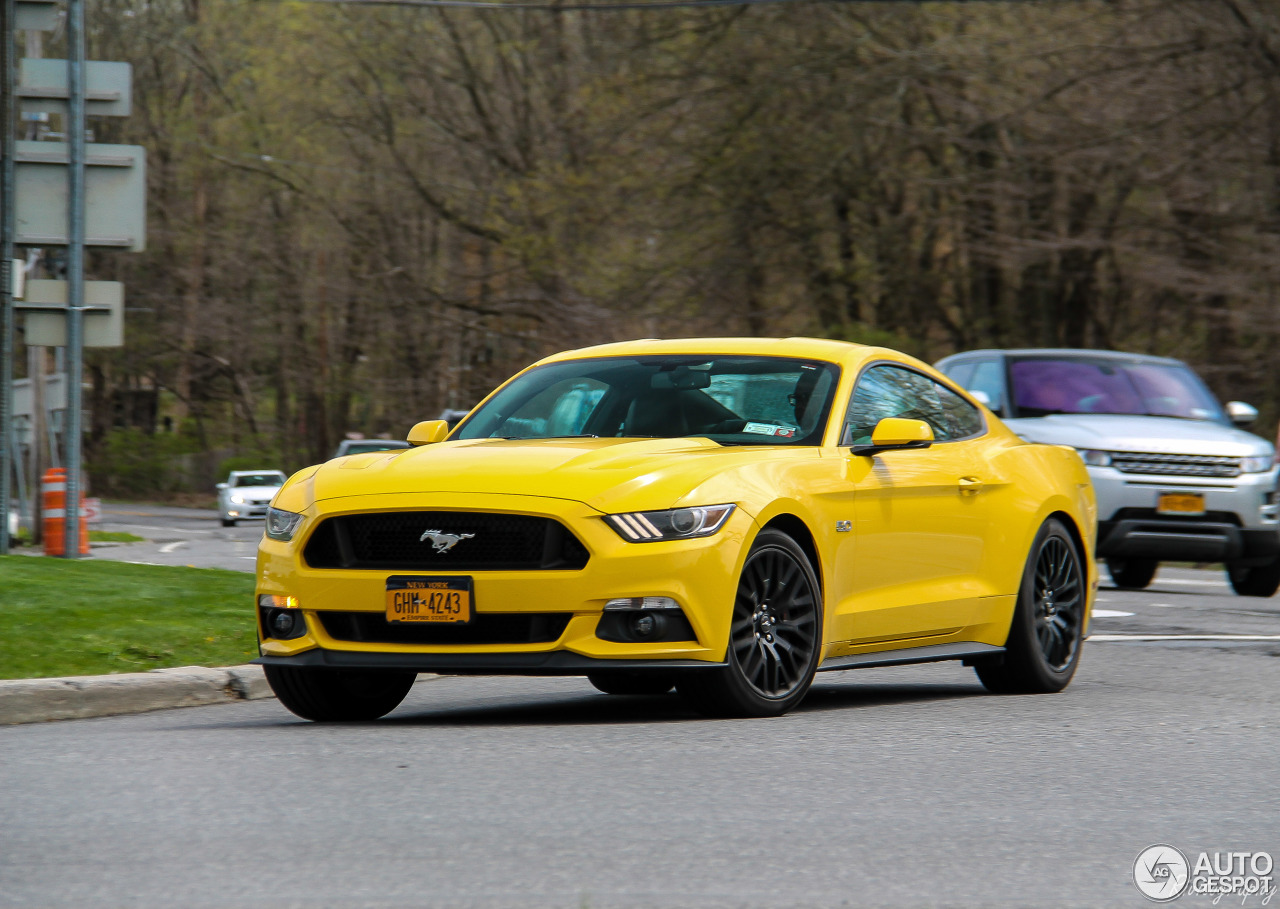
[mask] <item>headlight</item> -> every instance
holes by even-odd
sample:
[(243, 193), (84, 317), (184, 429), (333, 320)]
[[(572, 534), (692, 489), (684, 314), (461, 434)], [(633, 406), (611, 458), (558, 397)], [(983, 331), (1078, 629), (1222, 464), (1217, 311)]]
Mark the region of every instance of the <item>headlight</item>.
[(1086, 449), (1077, 449), (1080, 456), (1087, 465), (1094, 466), (1110, 466), (1111, 462), (1111, 456), (1109, 452), (1100, 450)]
[(1274, 458), (1266, 456), (1255, 456), (1242, 459), (1241, 468), (1244, 473), (1261, 473), (1270, 471), (1274, 463)]
[(735, 508), (734, 504), (723, 504), (650, 512), (637, 512), (609, 515), (605, 518), (617, 533), (629, 542), (649, 542), (693, 538), (707, 536), (716, 532)]
[(303, 515), (269, 507), (267, 511), (265, 533), (268, 538), (287, 542), (291, 540), (298, 526), (303, 519)]
[(243, 503), (245, 500), (243, 496), (239, 494), (234, 494), (230, 497), (230, 501), (234, 503)]

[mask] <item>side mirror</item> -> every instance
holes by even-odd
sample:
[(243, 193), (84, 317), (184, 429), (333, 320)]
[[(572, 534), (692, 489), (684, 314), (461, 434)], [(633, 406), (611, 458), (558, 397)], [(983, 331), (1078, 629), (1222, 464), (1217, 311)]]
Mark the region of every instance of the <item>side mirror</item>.
[(446, 438), (449, 432), (448, 422), (444, 420), (431, 420), (420, 422), (413, 426), (406, 438), (411, 445), (418, 446), (440, 442)]
[(984, 406), (990, 408), (992, 403), (990, 396), (985, 391), (970, 389), (968, 391), (969, 395), (976, 401)]
[(216, 484), (216, 490), (220, 491), (228, 488), (228, 484), (224, 482), (219, 482), (221, 483)]
[(1232, 401), (1227, 403), (1225, 409), (1232, 423), (1236, 425), (1247, 425), (1257, 420), (1258, 416), (1258, 410), (1254, 407), (1246, 403), (1238, 401)]
[(922, 449), (930, 447), (934, 440), (933, 430), (929, 424), (920, 420), (897, 418), (885, 418), (878, 422), (872, 434), (871, 445), (854, 445), (851, 449), (853, 455), (860, 456), (873, 456), (885, 451), (895, 450)]

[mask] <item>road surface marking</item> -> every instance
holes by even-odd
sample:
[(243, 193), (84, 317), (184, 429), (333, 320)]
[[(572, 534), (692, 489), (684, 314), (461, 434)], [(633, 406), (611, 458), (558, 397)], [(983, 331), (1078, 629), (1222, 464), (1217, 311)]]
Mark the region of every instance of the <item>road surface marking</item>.
[(1280, 641), (1280, 635), (1216, 634), (1152, 634), (1130, 633), (1116, 633), (1112, 634), (1096, 634), (1089, 637), (1090, 641), (1114, 642), (1135, 641), (1257, 641), (1261, 642), (1274, 641)]
[(171, 553), (177, 549), (186, 545), (186, 540), (180, 540), (174, 542), (168, 543), (160, 547), (159, 551), (162, 553), (167, 554)]
[(1105, 609), (1095, 609), (1092, 612), (1093, 617), (1098, 618), (1127, 617), (1135, 615), (1134, 613), (1130, 612)]

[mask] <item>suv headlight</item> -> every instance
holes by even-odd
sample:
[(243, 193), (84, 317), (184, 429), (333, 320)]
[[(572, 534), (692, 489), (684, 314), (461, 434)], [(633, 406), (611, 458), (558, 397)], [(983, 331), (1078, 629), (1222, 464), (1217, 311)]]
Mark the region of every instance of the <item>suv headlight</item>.
[(605, 516), (606, 520), (621, 537), (630, 542), (650, 542), (694, 538), (708, 536), (718, 531), (736, 506), (732, 504), (717, 505), (682, 508), (662, 511), (624, 513)]
[(266, 515), (265, 528), (265, 533), (268, 538), (287, 542), (291, 540), (296, 530), (303, 519), (303, 515), (282, 510), (270, 506)]
[(1274, 463), (1274, 458), (1267, 456), (1255, 456), (1243, 458), (1241, 462), (1241, 468), (1244, 473), (1262, 473), (1270, 471)]
[(1077, 449), (1080, 456), (1086, 465), (1093, 466), (1110, 466), (1111, 462), (1111, 456), (1109, 452), (1101, 450), (1091, 449)]

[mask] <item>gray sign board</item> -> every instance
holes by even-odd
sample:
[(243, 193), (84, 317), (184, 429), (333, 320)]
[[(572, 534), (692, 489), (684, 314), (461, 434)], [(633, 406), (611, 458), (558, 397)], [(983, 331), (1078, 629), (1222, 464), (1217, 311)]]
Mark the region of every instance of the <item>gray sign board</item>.
[[(45, 112), (66, 115), (68, 110), (68, 64), (66, 60), (25, 58), (20, 61), (19, 83), (16, 91), (23, 113)], [(89, 116), (129, 116), (131, 112), (131, 91), (132, 69), (131, 64), (122, 62), (85, 61), (85, 113)]]
[[(14, 305), (25, 316), (25, 343), (30, 346), (44, 346), (57, 347), (67, 345), (67, 317), (68, 283), (64, 281), (36, 279), (26, 281), (26, 292), (23, 300)], [(124, 309), (124, 286), (121, 282), (85, 281), (84, 286), (84, 347), (123, 347)]]
[[(85, 245), (144, 251), (146, 244), (146, 150), (140, 146), (88, 144), (86, 148), (85, 186)], [(68, 145), (61, 143), (18, 140), (15, 144), (16, 245), (55, 246), (68, 245)]]

